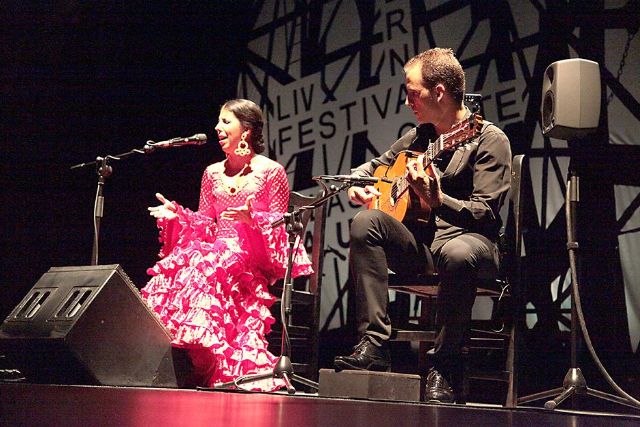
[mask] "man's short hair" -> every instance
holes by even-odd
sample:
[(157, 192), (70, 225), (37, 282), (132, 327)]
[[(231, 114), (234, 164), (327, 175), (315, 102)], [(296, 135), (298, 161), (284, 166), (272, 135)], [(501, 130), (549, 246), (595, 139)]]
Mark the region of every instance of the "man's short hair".
[(452, 49), (448, 48), (438, 48), (436, 47), (420, 53), (412, 58), (405, 64), (404, 70), (418, 64), (421, 66), (422, 83), (426, 88), (431, 88), (440, 83), (443, 84), (454, 100), (461, 103), (463, 99), (465, 91), (465, 73), (460, 63), (457, 59)]

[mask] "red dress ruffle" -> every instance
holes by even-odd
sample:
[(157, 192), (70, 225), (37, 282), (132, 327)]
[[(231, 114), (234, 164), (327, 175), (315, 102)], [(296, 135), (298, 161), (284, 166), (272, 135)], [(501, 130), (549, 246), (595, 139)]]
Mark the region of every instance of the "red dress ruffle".
[[(276, 299), (269, 291), (268, 286), (284, 276), (287, 263), (287, 235), (283, 227), (271, 228), (270, 224), (281, 217), (286, 210), (289, 192), (284, 170), (277, 163), (269, 161), (266, 171), (253, 167), (248, 179), (252, 181), (234, 196), (222, 191), (218, 182), (220, 170), (215, 163), (204, 173), (199, 212), (193, 212), (176, 204), (178, 217), (172, 221), (159, 220), (162, 259), (147, 271), (153, 276), (140, 293), (174, 337), (174, 345), (189, 349), (194, 367), (207, 378), (205, 385), (212, 386), (218, 383), (231, 381), (239, 376), (272, 370), (277, 358), (267, 350), (266, 334), (270, 332), (274, 319), (269, 309)], [(215, 212), (220, 212), (228, 206), (242, 206), (249, 194), (255, 194), (252, 210), (252, 224), (233, 223), (215, 218)], [(293, 276), (312, 274), (311, 265), (303, 246), (299, 245), (294, 260)], [(280, 387), (282, 383), (269, 380), (247, 384), (250, 389), (271, 390)]]

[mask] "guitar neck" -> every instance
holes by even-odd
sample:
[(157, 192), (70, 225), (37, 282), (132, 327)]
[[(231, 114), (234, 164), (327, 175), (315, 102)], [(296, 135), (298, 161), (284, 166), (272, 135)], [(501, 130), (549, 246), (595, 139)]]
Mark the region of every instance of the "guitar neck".
[(444, 134), (439, 136), (436, 141), (435, 141), (430, 144), (425, 152), (426, 158), (427, 156), (426, 162), (425, 169), (438, 157), (439, 157), (444, 150)]
[(445, 134), (441, 134), (437, 139), (430, 144), (425, 152), (427, 159), (425, 169), (445, 151), (453, 149), (459, 145), (465, 143), (478, 134), (482, 125), (482, 117), (477, 114), (472, 114), (468, 119), (464, 120), (456, 125), (451, 132)]

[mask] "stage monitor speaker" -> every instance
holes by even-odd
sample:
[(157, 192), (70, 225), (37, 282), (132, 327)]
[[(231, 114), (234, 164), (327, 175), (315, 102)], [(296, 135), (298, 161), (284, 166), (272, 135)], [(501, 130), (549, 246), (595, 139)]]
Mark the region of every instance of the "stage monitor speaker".
[(599, 66), (597, 62), (581, 59), (568, 59), (555, 62), (548, 66), (544, 74), (542, 88), (542, 102), (541, 109), (543, 134), (549, 137), (566, 140), (587, 135), (598, 127), (601, 101), (601, 88)]
[(126, 386), (180, 387), (181, 378), (188, 368), (185, 359), (171, 347), (171, 336), (141, 298), (137, 290), (120, 266), (115, 264), (98, 266), (54, 267), (44, 274), (0, 326), (0, 349), (25, 376), (29, 382), (55, 384), (80, 384)]

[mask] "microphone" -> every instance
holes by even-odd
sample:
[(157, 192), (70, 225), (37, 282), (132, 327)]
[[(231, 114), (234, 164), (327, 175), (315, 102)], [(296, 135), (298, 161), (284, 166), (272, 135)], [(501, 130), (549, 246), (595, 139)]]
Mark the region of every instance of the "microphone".
[(351, 185), (362, 186), (371, 185), (380, 182), (393, 183), (392, 179), (384, 177), (361, 176), (347, 175), (321, 175), (313, 178), (314, 180), (318, 180), (335, 181), (347, 183)]
[(181, 137), (173, 138), (168, 140), (155, 142), (150, 140), (145, 144), (144, 150), (147, 152), (152, 151), (158, 148), (168, 148), (184, 146), (189, 145), (202, 145), (207, 142), (207, 138), (206, 134), (196, 134), (189, 137)]

